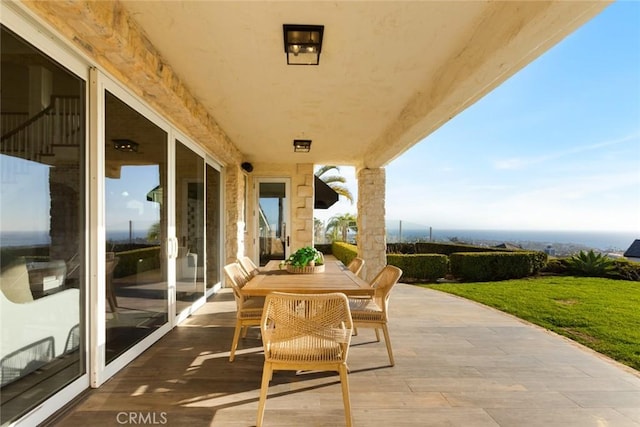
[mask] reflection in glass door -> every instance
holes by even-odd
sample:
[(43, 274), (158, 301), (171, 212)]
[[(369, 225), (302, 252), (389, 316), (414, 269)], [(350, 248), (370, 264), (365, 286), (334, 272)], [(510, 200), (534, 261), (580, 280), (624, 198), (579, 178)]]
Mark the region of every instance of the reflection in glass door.
[(285, 180), (272, 180), (263, 179), (258, 182), (259, 189), (258, 212), (259, 248), (259, 253), (260, 265), (264, 265), (271, 260), (281, 260), (286, 258), (287, 254), (289, 241), (288, 232), (288, 182)]
[(175, 171), (176, 183), (175, 187), (176, 221), (176, 235), (178, 242), (178, 248), (176, 260), (176, 313), (180, 313), (191, 306), (198, 299), (204, 297), (205, 291), (204, 283), (205, 243), (205, 212), (204, 159), (195, 153), (180, 142), (176, 140)]
[(211, 165), (207, 163), (206, 168), (206, 267), (206, 288), (210, 289), (221, 282), (221, 265), (222, 261), (221, 254), (222, 237), (221, 226), (221, 172)]
[(106, 252), (106, 350), (105, 359), (108, 364), (168, 321), (167, 263), (165, 246), (167, 225), (166, 218), (167, 196), (166, 192), (167, 172), (167, 133), (141, 114), (107, 91), (105, 97), (105, 202)]
[(211, 289), (222, 281), (222, 221), (221, 217), (222, 211), (222, 193), (221, 186), (220, 171), (207, 163), (207, 215), (207, 289)]
[(47, 56), (4, 26), (0, 26), (1, 81), (0, 100), (1, 111), (0, 134), (0, 425), (7, 425), (27, 413), (85, 373), (85, 324), (84, 316), (86, 288), (85, 273), (85, 158), (86, 86), (85, 81)]

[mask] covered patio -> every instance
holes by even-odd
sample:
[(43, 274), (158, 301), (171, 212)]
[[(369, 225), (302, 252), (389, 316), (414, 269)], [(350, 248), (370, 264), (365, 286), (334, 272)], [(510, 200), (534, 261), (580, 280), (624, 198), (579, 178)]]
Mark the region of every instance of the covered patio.
[[(351, 395), (354, 425), (369, 426), (618, 426), (638, 426), (640, 422), (640, 377), (637, 373), (569, 340), (500, 312), (454, 296), (405, 284), (398, 284), (392, 293), (390, 330), (396, 362), (396, 367), (389, 367), (384, 342), (376, 343), (372, 330), (363, 330), (353, 338), (349, 358)], [(86, 426), (89, 419), (94, 426), (118, 425), (132, 417), (174, 426), (255, 426), (263, 358), (261, 342), (254, 328), (241, 343), (235, 362), (229, 363), (228, 358), (235, 317), (235, 304), (229, 290), (225, 289), (189, 318), (100, 388), (88, 391), (76, 404), (50, 421), (51, 426)], [(344, 419), (338, 376), (325, 373), (297, 375), (281, 372), (275, 374), (270, 388), (265, 415), (265, 424), (275, 426), (324, 426), (343, 425)]]

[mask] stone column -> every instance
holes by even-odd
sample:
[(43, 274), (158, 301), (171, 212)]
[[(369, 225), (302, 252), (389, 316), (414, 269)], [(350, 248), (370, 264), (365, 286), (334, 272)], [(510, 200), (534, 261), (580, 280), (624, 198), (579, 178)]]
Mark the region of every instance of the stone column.
[(293, 209), (292, 216), (293, 227), (290, 234), (292, 239), (290, 250), (292, 252), (302, 247), (313, 245), (313, 220), (314, 198), (314, 183), (313, 164), (297, 164), (295, 174), (292, 181), (293, 191), (293, 199), (291, 204)]
[(226, 167), (224, 176), (225, 184), (225, 200), (224, 204), (225, 216), (225, 264), (233, 262), (239, 257), (244, 256), (244, 220), (243, 216), (244, 190), (244, 176), (238, 164), (233, 164)]
[(369, 282), (386, 264), (386, 238), (385, 215), (385, 193), (386, 177), (384, 168), (377, 169), (362, 169), (357, 172), (358, 183), (357, 224), (358, 228), (357, 241), (358, 255), (365, 260), (362, 277)]

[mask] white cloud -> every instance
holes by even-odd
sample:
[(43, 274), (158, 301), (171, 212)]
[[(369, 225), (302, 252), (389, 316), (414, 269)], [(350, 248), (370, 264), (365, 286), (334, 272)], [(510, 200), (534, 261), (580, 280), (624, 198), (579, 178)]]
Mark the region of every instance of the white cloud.
[(638, 133), (611, 140), (604, 141), (596, 143), (578, 146), (565, 150), (555, 152), (551, 152), (545, 155), (528, 157), (517, 157), (505, 159), (498, 159), (493, 162), (493, 168), (500, 170), (520, 170), (530, 166), (561, 158), (566, 156), (578, 154), (584, 152), (598, 150), (612, 146), (625, 143), (632, 141), (637, 141), (640, 135)]

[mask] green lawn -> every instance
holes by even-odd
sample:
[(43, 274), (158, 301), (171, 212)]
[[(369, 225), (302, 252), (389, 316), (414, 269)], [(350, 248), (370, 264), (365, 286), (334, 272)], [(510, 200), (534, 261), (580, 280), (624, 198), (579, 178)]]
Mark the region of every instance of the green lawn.
[(448, 284), (430, 284), (422, 286), (458, 295), (501, 310), (570, 338), (635, 369), (640, 371), (640, 282), (614, 280), (599, 278), (565, 277), (545, 277), (495, 282)]

